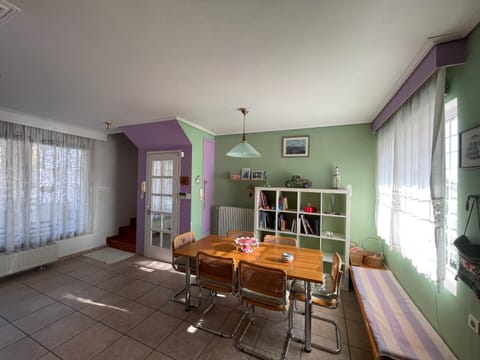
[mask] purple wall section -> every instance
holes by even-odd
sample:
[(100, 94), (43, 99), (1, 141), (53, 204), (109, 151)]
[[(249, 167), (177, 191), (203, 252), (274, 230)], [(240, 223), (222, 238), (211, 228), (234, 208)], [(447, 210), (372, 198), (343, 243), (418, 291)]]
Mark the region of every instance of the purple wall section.
[(415, 91), (441, 67), (461, 64), (466, 62), (466, 39), (460, 39), (436, 45), (432, 48), (412, 73), (403, 84), (397, 92), (372, 122), (371, 127), (373, 131), (377, 131), (391, 116)]
[[(141, 192), (140, 188), (141, 182), (145, 180), (146, 176), (146, 153), (152, 151), (174, 151), (179, 150), (184, 152), (184, 156), (181, 160), (181, 166), (180, 175), (191, 177), (192, 161), (192, 147), (190, 141), (176, 119), (167, 121), (120, 127), (124, 133), (138, 148), (137, 196), (137, 233), (136, 252), (140, 254), (144, 254), (145, 220), (145, 199), (141, 199)], [(181, 233), (190, 230), (191, 218), (191, 204), (190, 200), (180, 200), (180, 215), (179, 232)], [(191, 193), (191, 185), (180, 185), (180, 192), (184, 192)]]
[(202, 234), (211, 233), (211, 223), (213, 208), (213, 203), (214, 199), (213, 195), (214, 191), (214, 174), (215, 152), (215, 145), (214, 140), (205, 137), (203, 147), (203, 169), (204, 185), (203, 183), (205, 193), (204, 194), (204, 200), (205, 204), (202, 208)]

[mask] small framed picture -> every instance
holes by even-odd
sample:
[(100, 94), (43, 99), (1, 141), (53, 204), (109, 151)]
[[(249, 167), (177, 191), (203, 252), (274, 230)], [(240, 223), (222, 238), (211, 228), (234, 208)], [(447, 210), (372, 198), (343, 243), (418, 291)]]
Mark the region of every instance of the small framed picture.
[(459, 148), (460, 146), (460, 161), (459, 163), (461, 168), (469, 168), (480, 167), (480, 126), (476, 126), (461, 133), (459, 137), (460, 141)]
[(250, 180), (251, 170), (250, 168), (242, 168), (241, 171), (241, 180)]
[(298, 137), (282, 137), (282, 157), (309, 157), (309, 136), (300, 136)]
[(251, 173), (251, 179), (254, 180), (265, 180), (265, 171), (261, 170), (253, 170)]

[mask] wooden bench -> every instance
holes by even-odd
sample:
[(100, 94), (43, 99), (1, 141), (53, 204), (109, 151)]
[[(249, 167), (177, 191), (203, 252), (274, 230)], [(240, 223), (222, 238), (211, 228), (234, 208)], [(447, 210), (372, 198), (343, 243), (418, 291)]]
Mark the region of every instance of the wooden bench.
[(430, 359), (434, 360), (441, 359), (457, 359), (399, 284), (393, 275), (389, 270), (351, 266), (351, 277), (361, 310), (375, 359)]

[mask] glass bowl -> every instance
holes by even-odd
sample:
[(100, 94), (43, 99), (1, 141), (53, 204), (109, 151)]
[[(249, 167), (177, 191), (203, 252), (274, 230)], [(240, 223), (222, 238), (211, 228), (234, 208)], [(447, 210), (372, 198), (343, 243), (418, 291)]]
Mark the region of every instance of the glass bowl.
[(244, 253), (252, 253), (259, 246), (259, 242), (257, 239), (250, 237), (239, 237), (234, 240), (234, 242), (235, 246), (238, 251)]

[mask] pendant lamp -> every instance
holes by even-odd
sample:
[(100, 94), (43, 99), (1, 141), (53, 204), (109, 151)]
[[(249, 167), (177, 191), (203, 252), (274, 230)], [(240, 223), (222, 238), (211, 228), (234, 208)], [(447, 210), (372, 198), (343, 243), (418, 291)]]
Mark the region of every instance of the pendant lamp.
[(230, 157), (244, 158), (248, 158), (261, 157), (261, 154), (246, 141), (245, 130), (245, 119), (248, 112), (247, 108), (241, 108), (237, 109), (243, 114), (243, 134), (242, 141), (228, 152), (226, 155)]

